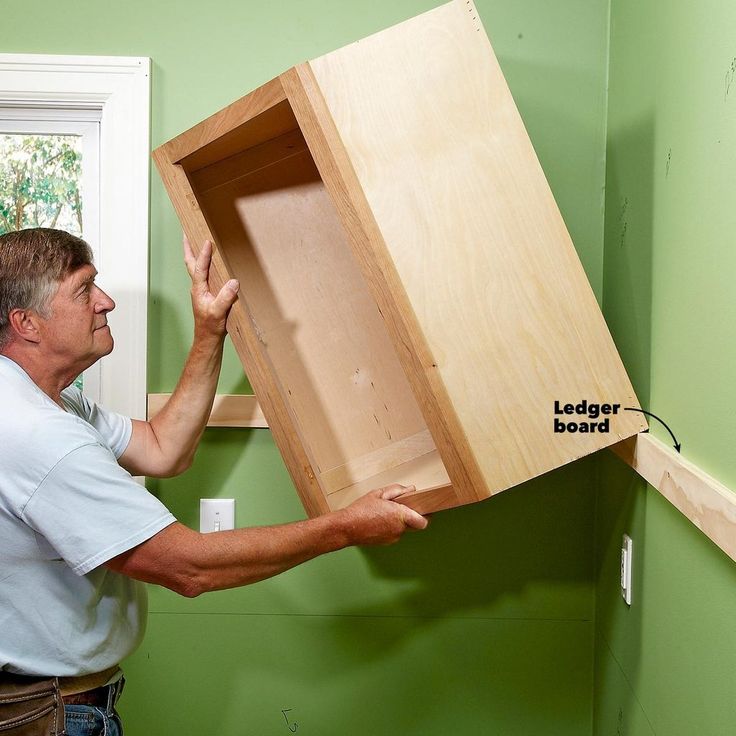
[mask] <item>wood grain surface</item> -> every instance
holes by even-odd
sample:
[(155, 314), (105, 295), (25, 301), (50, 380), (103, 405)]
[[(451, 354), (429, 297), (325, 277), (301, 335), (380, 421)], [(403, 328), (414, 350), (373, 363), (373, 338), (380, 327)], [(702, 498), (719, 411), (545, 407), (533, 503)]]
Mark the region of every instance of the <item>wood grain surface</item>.
[[(639, 405), (510, 93), (472, 3), (458, 0), (310, 62), (310, 67), (380, 233), (369, 245), (386, 270), (395, 270), (422, 338), (429, 348), (429, 369), (436, 370), (451, 407), (441, 406), (443, 416), (456, 412), (472, 458), (481, 469), (487, 493), (497, 492), (641, 431), (646, 425), (642, 417), (626, 411), (614, 417), (609, 434), (554, 434), (553, 402), (608, 402), (635, 407)], [(422, 391), (415, 369), (406, 372), (416, 391)], [(398, 299), (396, 309), (407, 310)]]
[(639, 434), (610, 448), (618, 457), (628, 464), (659, 492), (732, 559), (736, 562), (736, 494), (673, 449), (649, 434)]

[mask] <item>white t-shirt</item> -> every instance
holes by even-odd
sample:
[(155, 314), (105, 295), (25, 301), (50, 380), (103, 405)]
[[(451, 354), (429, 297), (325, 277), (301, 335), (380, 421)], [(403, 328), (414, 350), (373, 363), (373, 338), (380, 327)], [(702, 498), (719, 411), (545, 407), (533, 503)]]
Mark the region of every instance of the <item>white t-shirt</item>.
[(0, 355), (0, 668), (27, 675), (74, 676), (102, 671), (119, 663), (137, 647), (143, 636), (147, 611), (145, 585), (106, 568), (101, 564), (143, 542), (175, 521), (171, 513), (116, 462), (131, 440), (132, 420), (97, 406), (72, 387), (61, 393), (66, 412), (41, 391), (16, 363)]

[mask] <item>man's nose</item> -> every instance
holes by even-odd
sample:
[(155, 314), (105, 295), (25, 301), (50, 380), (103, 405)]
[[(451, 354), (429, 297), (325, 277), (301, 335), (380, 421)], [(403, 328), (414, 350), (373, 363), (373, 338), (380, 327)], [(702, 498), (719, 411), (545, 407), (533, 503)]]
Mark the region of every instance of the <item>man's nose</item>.
[(98, 287), (96, 287), (99, 293), (96, 302), (96, 311), (99, 313), (112, 311), (116, 305), (113, 299), (105, 292)]

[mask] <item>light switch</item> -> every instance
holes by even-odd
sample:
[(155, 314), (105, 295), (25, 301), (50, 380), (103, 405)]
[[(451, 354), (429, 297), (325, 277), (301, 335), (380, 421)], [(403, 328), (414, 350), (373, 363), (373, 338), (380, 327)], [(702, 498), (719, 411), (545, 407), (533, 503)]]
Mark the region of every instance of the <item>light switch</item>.
[(206, 533), (211, 532), (230, 530), (234, 529), (234, 515), (235, 499), (200, 499), (200, 532)]

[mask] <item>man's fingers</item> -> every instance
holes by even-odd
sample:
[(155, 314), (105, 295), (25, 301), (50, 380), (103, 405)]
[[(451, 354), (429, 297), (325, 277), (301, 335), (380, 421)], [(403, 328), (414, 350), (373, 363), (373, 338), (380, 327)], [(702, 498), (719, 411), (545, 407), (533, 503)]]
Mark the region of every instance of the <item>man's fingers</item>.
[(182, 239), (184, 260), (188, 272), (191, 278), (194, 273), (196, 260), (188, 238), (184, 235)]
[(208, 278), (212, 254), (212, 242), (207, 239), (204, 243), (200, 252), (196, 259), (194, 271), (191, 275), (194, 284), (200, 286), (203, 284), (206, 286)]
[[(402, 505), (401, 508), (402, 519), (406, 527), (419, 530), (427, 528), (428, 520), (416, 511), (407, 506)], [(379, 493), (380, 497), (386, 500), (395, 501), (405, 494), (410, 493), (416, 490), (415, 485), (405, 486), (398, 484), (393, 484), (380, 489)]]
[(201, 290), (207, 288), (207, 284), (212, 254), (213, 245), (210, 240), (205, 240), (199, 254), (195, 256), (188, 238), (184, 235), (183, 240), (184, 261), (188, 272), (194, 286)]
[(393, 500), (402, 495), (416, 490), (414, 485), (408, 486), (403, 486), (399, 484), (393, 484), (380, 489), (379, 494), (382, 499)]
[(426, 528), (429, 522), (426, 518), (414, 510), (408, 507), (403, 507), (402, 513), (404, 514), (403, 519), (406, 526), (413, 529), (421, 530)]
[(226, 313), (238, 298), (238, 293), (240, 286), (238, 280), (232, 279), (225, 283), (215, 298), (213, 304), (214, 311), (220, 313)]

